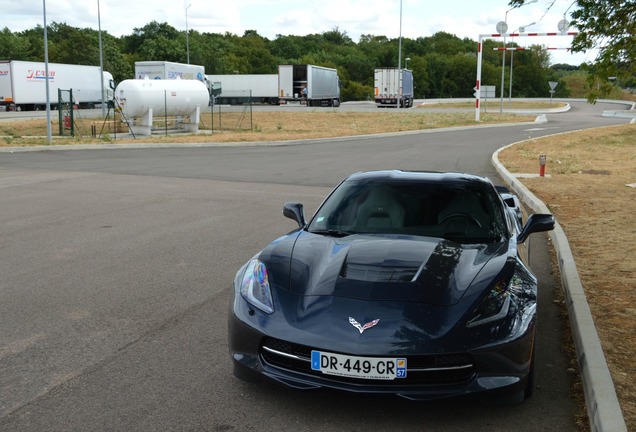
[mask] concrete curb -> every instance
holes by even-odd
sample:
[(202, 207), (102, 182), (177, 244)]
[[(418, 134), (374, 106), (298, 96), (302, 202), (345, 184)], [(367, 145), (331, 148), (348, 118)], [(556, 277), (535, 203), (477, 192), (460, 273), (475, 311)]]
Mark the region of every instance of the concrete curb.
[[(551, 235), (556, 252), (574, 340), (583, 383), (585, 399), (592, 432), (628, 432), (609, 370), (580, 279), (566, 235), (558, 221)], [(551, 213), (546, 205), (533, 194), (499, 162), (498, 156), (501, 151), (520, 142), (516, 142), (497, 150), (492, 156), (492, 163), (498, 173), (516, 194), (536, 213)]]
[(602, 117), (612, 117), (621, 118), (632, 119), (636, 118), (636, 111), (632, 110), (626, 111), (616, 111), (606, 110), (601, 113)]

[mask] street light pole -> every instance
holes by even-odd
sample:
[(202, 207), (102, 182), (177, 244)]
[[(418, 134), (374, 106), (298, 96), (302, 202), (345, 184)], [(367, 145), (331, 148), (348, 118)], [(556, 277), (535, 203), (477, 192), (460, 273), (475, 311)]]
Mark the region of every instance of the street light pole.
[[(511, 109), (512, 92), (513, 74), (514, 48), (511, 52), (510, 70), (509, 87), (509, 109)], [(516, 30), (512, 33), (516, 33), (518, 30), (521, 34), (525, 32), (525, 28), (536, 24), (536, 22), (533, 22), (525, 26), (519, 27), (520, 28)]]
[[(500, 113), (504, 112), (503, 111), (504, 86), (505, 84), (505, 72), (506, 46), (506, 38), (504, 35), (504, 46), (502, 60), (501, 86), (500, 99)], [(507, 13), (517, 7), (509, 8), (505, 13), (505, 19), (497, 25), (497, 32), (506, 34), (508, 28), (507, 23)], [(539, 0), (527, 0), (519, 7), (534, 3), (535, 3)]]
[(46, 102), (47, 133), (47, 140), (50, 144), (52, 140), (50, 97), (49, 70), (48, 47), (47, 25), (46, 16), (46, 2), (47, 1), (43, 0), (43, 14), (44, 32), (43, 36), (44, 40), (44, 48), (45, 70), (45, 80)]
[[(399, 31), (399, 42), (398, 65), (398, 91), (401, 93), (402, 83), (402, 65), (401, 61), (402, 49), (402, 0), (400, 0), (400, 8)], [(402, 94), (398, 94), (396, 99), (397, 103), (396, 108), (400, 108), (400, 95)]]
[[(502, 69), (501, 77), (500, 96), (500, 113), (503, 113), (503, 100), (504, 96), (505, 74), (506, 47), (506, 37), (504, 36), (503, 44)], [(507, 16), (508, 12), (515, 8), (509, 8), (505, 13), (505, 18), (501, 27), (498, 26), (497, 30), (505, 34), (507, 31)]]
[(186, 40), (187, 60), (187, 64), (190, 64), (189, 42), (188, 20), (188, 10), (192, 5), (193, 4), (189, 4), (185, 9), (186, 29)]
[(106, 111), (104, 81), (103, 53), (102, 46), (101, 21), (100, 8), (100, 4), (99, 0), (97, 0), (98, 12), (98, 41), (99, 49), (100, 71), (101, 93), (101, 103), (102, 117), (106, 117)]

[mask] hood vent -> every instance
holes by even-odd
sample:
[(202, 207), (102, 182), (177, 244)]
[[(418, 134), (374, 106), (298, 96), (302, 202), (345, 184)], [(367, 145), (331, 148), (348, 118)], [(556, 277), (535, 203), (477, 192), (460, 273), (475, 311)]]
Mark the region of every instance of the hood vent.
[(346, 261), (340, 272), (339, 276), (346, 279), (373, 282), (397, 282), (404, 283), (413, 281), (419, 269), (418, 267), (394, 267), (382, 266), (382, 267), (348, 263)]

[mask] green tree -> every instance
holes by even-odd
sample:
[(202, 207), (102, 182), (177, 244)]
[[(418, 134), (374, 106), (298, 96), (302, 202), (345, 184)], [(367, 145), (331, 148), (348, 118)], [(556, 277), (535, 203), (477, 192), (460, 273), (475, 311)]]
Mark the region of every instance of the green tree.
[(357, 50), (351, 48), (346, 54), (338, 58), (338, 64), (342, 69), (346, 70), (348, 79), (355, 81), (363, 85), (373, 86), (373, 80), (374, 64), (365, 56)]
[(413, 70), (414, 88), (414, 94), (416, 98), (423, 98), (430, 97), (430, 90), (429, 85), (430, 79), (428, 66), (425, 57), (417, 55), (412, 57), (408, 67)]
[(28, 59), (30, 50), (30, 43), (29, 39), (22, 35), (12, 33), (6, 26), (0, 33), (0, 59), (19, 60), (24, 60)]
[(475, 84), (476, 58), (473, 56), (465, 54), (458, 54), (451, 57), (449, 63), (448, 80), (452, 81), (454, 89), (452, 93), (449, 94), (450, 97), (471, 97), (473, 93)]
[(424, 56), (426, 63), (426, 73), (429, 78), (428, 83), (428, 88), (429, 92), (427, 95), (428, 98), (439, 98), (450, 97), (455, 90), (455, 86), (452, 84), (452, 80), (447, 79), (447, 73), (450, 69), (449, 64), (450, 62), (448, 57), (438, 53), (431, 53)]
[(203, 65), (207, 74), (218, 74), (233, 73), (228, 54), (231, 50), (231, 39), (223, 35), (210, 33), (199, 34), (194, 32), (190, 37), (191, 57), (193, 63)]
[(27, 61), (44, 61), (44, 45), (43, 38), (44, 28), (38, 24), (35, 28), (26, 30), (21, 35), (28, 40), (28, 51), (25, 58), (21, 59)]
[(342, 31), (337, 27), (336, 27), (330, 31), (326, 32), (325, 31), (322, 35), (325, 41), (330, 44), (337, 45), (350, 45), (354, 44), (351, 38), (347, 35), (346, 31)]
[(397, 67), (398, 49), (398, 40), (391, 40), (384, 36), (363, 35), (358, 44), (358, 48), (372, 63), (376, 67)]
[(53, 62), (69, 64), (94, 65), (99, 64), (99, 55), (98, 32), (91, 29), (81, 29), (70, 26), (64, 23), (52, 23), (49, 27), (48, 31), (49, 51), (49, 59)]
[(277, 35), (275, 39), (270, 44), (270, 51), (277, 59), (279, 64), (289, 64), (294, 63), (296, 59), (300, 58), (306, 51), (301, 37), (297, 36), (289, 36)]
[(355, 101), (368, 100), (373, 100), (374, 96), (373, 89), (373, 85), (364, 85), (358, 82), (349, 80), (345, 85), (341, 86), (341, 99), (344, 101), (351, 100)]
[(474, 49), (469, 49), (463, 40), (452, 34), (441, 31), (430, 37), (424, 38), (423, 43), (426, 44), (427, 52), (432, 52), (445, 55), (453, 55), (470, 51), (474, 51)]
[[(104, 71), (110, 72), (113, 76), (116, 83), (126, 79), (130, 79), (134, 77), (134, 69), (131, 63), (127, 59), (123, 52), (121, 40), (113, 36), (106, 32), (102, 32), (102, 54)], [(100, 64), (98, 59), (96, 64)]]
[(185, 34), (166, 23), (160, 23), (154, 21), (141, 28), (135, 28), (133, 34), (129, 36), (125, 36), (123, 45), (125, 52), (132, 54), (136, 60), (151, 61), (149, 60), (180, 62), (185, 63), (187, 55)]
[(232, 53), (236, 59), (236, 68), (240, 73), (259, 74), (268, 74), (277, 73), (277, 64), (276, 59), (268, 49), (268, 39), (261, 37), (256, 31), (250, 30), (245, 32), (244, 36), (235, 40), (233, 44)]

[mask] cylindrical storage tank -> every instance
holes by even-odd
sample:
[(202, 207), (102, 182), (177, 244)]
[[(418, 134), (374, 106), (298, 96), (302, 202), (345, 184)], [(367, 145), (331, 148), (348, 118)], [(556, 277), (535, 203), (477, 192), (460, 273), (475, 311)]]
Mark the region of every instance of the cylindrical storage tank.
[(154, 116), (184, 116), (191, 115), (199, 107), (207, 107), (209, 103), (209, 95), (207, 87), (203, 82), (196, 80), (148, 80), (131, 80), (121, 81), (115, 90), (115, 97), (124, 115), (129, 118), (142, 117), (152, 108)]

